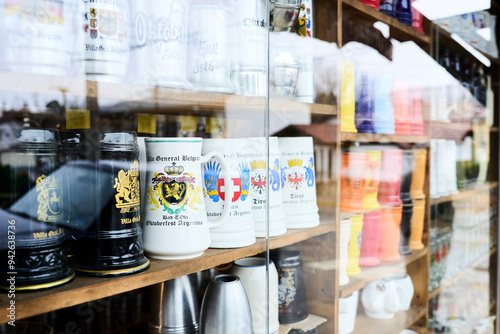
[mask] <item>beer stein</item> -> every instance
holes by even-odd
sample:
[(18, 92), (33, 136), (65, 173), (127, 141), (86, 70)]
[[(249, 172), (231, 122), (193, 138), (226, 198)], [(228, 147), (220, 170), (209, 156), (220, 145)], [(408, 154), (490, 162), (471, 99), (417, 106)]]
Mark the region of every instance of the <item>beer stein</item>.
[[(210, 247), (215, 248), (231, 248), (248, 246), (256, 242), (254, 223), (252, 213), (252, 198), (250, 192), (250, 165), (248, 155), (248, 146), (245, 139), (203, 139), (202, 153), (207, 154), (212, 151), (219, 152), (225, 159), (231, 174), (231, 183), (234, 193), (231, 203), (231, 209), (227, 217), (220, 226), (210, 229), (211, 243)], [(221, 170), (220, 165), (213, 157), (204, 167), (204, 185), (203, 190), (207, 212), (209, 218), (219, 216), (225, 203), (226, 188), (224, 171)]]
[(349, 250), (347, 266), (346, 271), (347, 275), (352, 276), (357, 275), (361, 273), (361, 269), (359, 266), (359, 261), (361, 245), (362, 240), (363, 220), (363, 214), (356, 214), (351, 217), (351, 231), (349, 243)]
[(390, 98), (391, 90), (391, 80), (390, 76), (386, 75), (379, 75), (375, 77), (374, 99), (375, 99), (374, 106), (374, 125), (376, 133), (387, 134), (395, 134), (394, 113), (392, 103)]
[(294, 98), (297, 85), (299, 69), (298, 58), (299, 60), (299, 55), (295, 48), (296, 38), (301, 38), (286, 32), (272, 32), (269, 36), (269, 66), (270, 70), (269, 77), (269, 93), (272, 98), (292, 99)]
[(340, 100), (341, 110), (341, 132), (357, 132), (355, 125), (355, 66), (354, 62), (350, 61), (343, 61), (341, 68), (341, 96)]
[[(1, 267), (2, 289), (10, 290), (9, 284), (15, 284), (15, 291), (29, 291), (49, 288), (68, 283), (74, 278), (75, 274), (69, 267), (66, 255), (65, 238), (65, 226), (67, 222), (67, 201), (66, 172), (61, 166), (61, 155), (62, 151), (59, 133), (56, 129), (22, 129), (17, 135), (16, 141), (6, 162), (10, 168), (10, 175), (1, 188), (12, 193), (11, 202), (6, 210), (1, 241), (3, 245), (1, 252), (5, 259), (5, 264)], [(8, 273), (13, 271), (17, 273), (14, 282), (8, 281), (11, 277)], [(8, 264), (8, 259), (12, 258), (15, 247), (15, 264)]]
[(290, 32), (293, 27), (297, 21), (299, 13), (302, 7), (302, 0), (271, 0), (271, 32)]
[(356, 86), (355, 91), (356, 95), (355, 110), (355, 125), (359, 133), (375, 133), (374, 122), (374, 82), (370, 75), (367, 71), (358, 71), (356, 79)]
[(412, 179), (412, 174), (414, 161), (413, 150), (404, 150), (403, 152), (402, 171), (402, 175), (400, 193), (400, 198), (404, 205), (412, 202), (412, 199), (410, 195)]
[(357, 290), (348, 296), (344, 298), (339, 298), (339, 318), (338, 320), (339, 334), (348, 334), (354, 331), (355, 326), (355, 322), (357, 313), (359, 296), (359, 290)]
[(411, 0), (394, 0), (395, 2), (395, 11), (397, 20), (404, 24), (408, 26), (412, 26), (413, 20), (412, 15), (412, 11)]
[(409, 245), (410, 249), (415, 250), (420, 250), (424, 248), (424, 244), (422, 242), (422, 238), (424, 226), (425, 214), (425, 199), (421, 200), (415, 200), (414, 205), (412, 218), (411, 225), (411, 232)]
[(372, 282), (362, 289), (361, 294), (361, 300), (365, 313), (369, 318), (378, 319), (392, 319), (396, 312), (400, 311), (400, 302), (398, 296), (398, 292), (396, 284), (391, 280), (385, 278)]
[(369, 161), (369, 155), (365, 153), (349, 152), (342, 152), (341, 191), (341, 210), (344, 212), (349, 212), (360, 213), (365, 211), (363, 206), (366, 188), (365, 186), (366, 180), (367, 168), (369, 165), (372, 169), (376, 168), (376, 164)]
[[(282, 193), (284, 184), (281, 175), (281, 169), (278, 139), (277, 137), (270, 137), (269, 141), (265, 138), (250, 138), (246, 140), (248, 147), (249, 157), (251, 157), (250, 164), (250, 193), (252, 200), (252, 210), (255, 226), (255, 233), (257, 237), (267, 237), (267, 224), (269, 224), (269, 237), (285, 234), (287, 229), (283, 207), (283, 198)], [(269, 145), (269, 158), (267, 154), (267, 145)], [(269, 174), (269, 180), (266, 179)], [(269, 167), (267, 164), (269, 160)]]
[(407, 88), (405, 82), (399, 81), (393, 81), (393, 88), (392, 92), (393, 100), (393, 106), (395, 122), (395, 134), (410, 134), (410, 120), (409, 103), (407, 95)]
[(110, 2), (83, 2), (78, 5), (78, 10), (79, 18), (75, 19), (76, 39), (75, 43), (76, 47), (76, 53), (73, 58), (78, 71), (77, 76), (82, 76), (88, 80), (118, 82), (122, 82), (125, 77), (127, 71), (130, 48), (130, 19), (128, 0), (118, 0)]
[(233, 8), (231, 35), (231, 76), (232, 82), (238, 94), (249, 96), (258, 96), (265, 97), (267, 94), (267, 49), (268, 19), (267, 4), (265, 0), (235, 0)]
[(411, 248), (410, 250), (409, 244), (411, 232), (411, 227), (413, 211), (413, 203), (409, 204), (404, 204), (402, 210), (402, 215), (400, 227), (401, 237), (400, 235), (399, 252), (402, 255), (407, 255), (412, 253)]
[(67, 75), (71, 58), (71, 26), (74, 19), (74, 2), (68, 1), (14, 1), (0, 0), (0, 7), (0, 29), (2, 33), (0, 37), (0, 70), (5, 71), (33, 73), (59, 76), (63, 77)]
[(401, 205), (400, 192), (402, 177), (403, 151), (399, 149), (393, 149), (391, 148), (382, 150), (381, 165), (378, 200), (381, 205)]
[(380, 2), (379, 11), (391, 17), (395, 17), (395, 0), (380, 0)]
[(410, 195), (412, 199), (417, 200), (421, 199), (425, 199), (425, 195), (423, 191), (425, 179), (426, 165), (427, 151), (424, 149), (415, 149), (413, 155), (414, 155), (413, 166), (413, 172), (411, 180)]
[(380, 205), (377, 200), (379, 184), (380, 176), (380, 172), (381, 158), (382, 152), (379, 150), (368, 150), (364, 152), (369, 154), (370, 164), (374, 167), (369, 169), (370, 173), (368, 174), (370, 175), (366, 182), (366, 187), (364, 199), (364, 208), (367, 210), (374, 210), (380, 208)]
[(279, 329), (279, 307), (278, 274), (275, 266), (273, 262), (269, 263), (267, 272), (266, 265), (266, 259), (258, 257), (251, 257), (236, 260), (231, 269), (231, 273), (239, 277), (244, 287), (248, 297), (252, 314), (254, 334), (265, 334), (269, 325), (269, 334), (277, 334)]
[(283, 210), (285, 214), (286, 224), (287, 228), (308, 228), (318, 226), (320, 222), (316, 197), (315, 168), (313, 145), (313, 141), (311, 137), (298, 137), (294, 138), (278, 138), (280, 152), (281, 178), (284, 184), (282, 191), (283, 199)]
[(275, 263), (278, 274), (279, 282), (278, 288), (279, 306), (279, 320), (280, 324), (287, 324), (299, 322), (307, 318), (309, 314), (306, 287), (306, 283), (304, 279), (304, 274), (303, 265), (300, 252), (298, 251), (280, 249), (278, 250), (272, 250), (270, 254), (271, 259)]
[(378, 266), (381, 262), (378, 257), (379, 241), (380, 243), (381, 224), (382, 212), (379, 210), (364, 215), (364, 219), (362, 233), (362, 238), (359, 262), (359, 266), (366, 267)]
[(424, 133), (423, 111), (422, 108), (422, 100), (420, 87), (415, 87), (411, 92), (410, 97), (411, 95), (410, 121), (410, 135), (423, 135)]
[[(232, 333), (249, 334), (253, 334), (252, 314), (249, 299), (241, 280), (237, 276), (229, 274), (223, 274), (213, 277), (207, 288), (203, 298), (200, 315), (200, 334), (228, 334)], [(197, 331), (192, 334), (197, 334)], [(172, 332), (165, 332), (169, 334)]]
[(351, 218), (344, 218), (346, 219), (341, 219), (340, 224), (340, 242), (339, 249), (340, 247), (339, 254), (339, 285), (341, 286), (345, 285), (349, 283), (349, 278), (346, 272), (347, 264), (348, 260), (349, 246), (349, 242), (351, 231)]
[(399, 261), (401, 257), (399, 253), (400, 232), (400, 228), (402, 216), (402, 206), (398, 206), (382, 210), (382, 220), (378, 256), (382, 261), (393, 262)]
[(377, 10), (379, 10), (380, 2), (380, 0), (359, 0), (362, 2), (368, 6), (369, 6)]
[(182, 276), (164, 282), (153, 285), (151, 292), (151, 316), (148, 326), (148, 334), (161, 334), (165, 333), (180, 334), (198, 334), (199, 307), (199, 303), (195, 288), (192, 282), (188, 276)]
[(224, 173), (225, 195), (224, 202), (233, 198), (233, 190), (230, 170), (221, 154), (213, 151), (202, 156), (202, 138), (146, 138), (146, 154), (148, 163), (147, 172), (147, 208), (144, 220), (144, 247), (148, 255), (153, 258), (171, 260), (193, 258), (201, 255), (211, 244), (210, 233), (209, 229), (221, 226), (229, 214), (230, 205), (224, 205), (220, 214), (213, 220), (207, 220), (207, 213), (203, 196), (203, 183), (201, 165), (206, 164), (214, 157), (218, 160), (221, 169)]
[(232, 7), (230, 2), (226, 0), (193, 0), (189, 12), (188, 52), (187, 67), (188, 80), (193, 84), (195, 90), (210, 91), (224, 93), (230, 93), (235, 92), (230, 81), (230, 29), (232, 11)]
[(406, 274), (392, 274), (385, 277), (387, 279), (395, 283), (398, 295), (399, 305), (399, 311), (407, 311), (410, 309), (411, 303), (414, 293), (414, 288), (412, 280), (410, 276)]
[(149, 266), (149, 261), (144, 255), (140, 211), (141, 207), (139, 165), (139, 152), (135, 132), (117, 132), (104, 134), (97, 151), (96, 185), (97, 185), (95, 212), (97, 218), (94, 224), (80, 236), (77, 242), (74, 260), (71, 265), (77, 271), (85, 275), (96, 276), (117, 276), (137, 273), (146, 270)]

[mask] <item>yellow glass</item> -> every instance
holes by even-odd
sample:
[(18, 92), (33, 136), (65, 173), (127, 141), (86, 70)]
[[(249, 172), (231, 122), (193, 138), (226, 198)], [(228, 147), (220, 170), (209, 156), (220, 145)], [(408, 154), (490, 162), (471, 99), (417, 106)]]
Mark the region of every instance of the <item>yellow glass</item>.
[(357, 214), (351, 217), (351, 230), (349, 243), (349, 247), (348, 260), (346, 272), (348, 276), (353, 276), (357, 275), (361, 273), (361, 269), (359, 265), (359, 259), (361, 246), (363, 221), (364, 215), (362, 214)]
[(341, 91), (341, 132), (357, 132), (355, 125), (355, 67), (354, 62), (350, 61), (343, 61), (342, 64)]
[(426, 163), (427, 151), (424, 149), (418, 149), (414, 151), (413, 172), (412, 177), (412, 181), (411, 185), (410, 196), (414, 199), (425, 199), (425, 194), (423, 191), (425, 179)]
[(378, 191), (380, 176), (381, 157), (382, 153), (380, 150), (371, 150), (365, 151), (369, 156), (369, 164), (370, 166), (367, 180), (366, 181), (366, 188), (364, 200), (364, 208), (367, 210), (375, 210), (380, 208), (380, 205), (377, 199), (378, 195)]
[(415, 250), (420, 250), (424, 248), (424, 244), (422, 242), (422, 238), (424, 226), (425, 214), (425, 199), (423, 200), (415, 200), (414, 205), (411, 226), (411, 233), (409, 245), (410, 249)]

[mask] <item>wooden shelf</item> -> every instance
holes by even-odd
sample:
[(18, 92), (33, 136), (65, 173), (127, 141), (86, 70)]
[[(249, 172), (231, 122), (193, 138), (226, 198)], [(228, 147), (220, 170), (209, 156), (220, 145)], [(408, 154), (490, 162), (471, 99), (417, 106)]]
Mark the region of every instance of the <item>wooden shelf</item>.
[(446, 202), (454, 201), (458, 201), (464, 199), (466, 199), (483, 191), (496, 188), (498, 186), (498, 182), (489, 182), (483, 185), (479, 185), (473, 189), (463, 190), (455, 194), (450, 195), (431, 199), (430, 202), (431, 205), (434, 205)]
[(363, 16), (368, 19), (374, 21), (380, 21), (388, 24), (391, 28), (391, 38), (401, 41), (411, 40), (419, 44), (430, 44), (431, 40), (430, 36), (425, 35), (400, 22), (396, 19), (392, 18), (381, 12), (364, 4), (358, 0), (343, 0), (342, 3), (357, 11), (356, 12), (356, 16)]
[[(451, 37), (451, 33), (446, 30), (438, 25), (434, 25), (436, 30), (437, 29), (442, 40), (439, 41), (438, 47), (445, 46), (451, 49), (452, 51), (462, 53), (460, 54), (465, 54), (470, 56), (470, 53), (459, 44)], [(487, 58), (494, 64), (498, 64), (500, 63), (499, 59), (495, 58), (488, 54), (478, 49), (471, 45), (473, 47)]]
[[(258, 238), (255, 244), (247, 247), (234, 249), (209, 249), (200, 257), (188, 260), (171, 261), (151, 260), (151, 267), (146, 271), (136, 275), (113, 278), (76, 277), (74, 281), (69, 284), (53, 289), (29, 293), (16, 293), (16, 319), (21, 319), (98, 299), (133, 290), (168, 280), (177, 277), (212, 268), (241, 258), (255, 255), (266, 250), (266, 238)], [(314, 237), (335, 231), (335, 221), (322, 221), (320, 225), (314, 228), (289, 230), (285, 235), (268, 239), (270, 249), (281, 248)], [(10, 304), (6, 294), (0, 294), (0, 306), (2, 310), (2, 318), (0, 322), (4, 323), (8, 321), (6, 307)]]
[[(167, 88), (89, 81), (79, 79), (65, 78), (43, 75), (0, 72), (0, 90), (16, 93), (47, 95), (63, 100), (63, 96), (89, 98), (101, 100), (106, 98), (107, 106), (101, 106), (102, 112), (107, 113), (121, 113), (119, 112), (153, 114), (157, 113), (166, 114), (176, 114), (187, 111), (194, 115), (233, 114), (250, 117), (255, 120), (261, 112), (263, 118), (269, 105), (266, 97), (255, 97)], [(269, 103), (270, 113), (285, 113), (289, 115), (306, 113), (316, 115), (336, 115), (336, 106), (324, 104), (311, 104), (286, 100), (270, 99)]]
[(421, 306), (413, 306), (407, 311), (401, 311), (396, 313), (393, 319), (374, 319), (367, 317), (360, 307), (358, 307), (358, 313), (356, 318), (355, 327), (353, 334), (396, 334), (416, 323), (419, 320), (427, 314), (427, 307)]
[(462, 277), (467, 274), (476, 267), (480, 264), (488, 259), (498, 250), (494, 248), (487, 253), (481, 256), (465, 268), (452, 278), (446, 281), (441, 283), (439, 287), (430, 292), (428, 298), (430, 299), (438, 295), (442, 290), (447, 288), (453, 285)]
[(428, 248), (425, 248), (419, 251), (415, 251), (411, 254), (406, 256), (402, 256), (400, 261), (392, 263), (383, 261), (381, 265), (374, 267), (362, 267), (362, 272), (358, 275), (349, 277), (350, 281), (346, 286), (340, 286), (340, 298), (343, 298), (364, 287), (370, 283), (406, 268), (407, 265), (415, 261), (428, 254)]
[(424, 135), (420, 136), (410, 135), (390, 135), (386, 134), (364, 133), (359, 133), (341, 132), (341, 141), (353, 141), (366, 143), (370, 143), (374, 142), (379, 143), (429, 143), (429, 138)]

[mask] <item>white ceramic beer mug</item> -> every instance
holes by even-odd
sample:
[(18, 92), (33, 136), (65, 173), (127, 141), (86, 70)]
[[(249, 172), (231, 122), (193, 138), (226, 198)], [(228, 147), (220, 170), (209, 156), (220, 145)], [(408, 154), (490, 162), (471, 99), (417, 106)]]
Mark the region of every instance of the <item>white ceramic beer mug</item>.
[[(219, 217), (212, 221), (208, 222), (203, 195), (201, 165), (208, 162), (213, 156), (217, 159), (224, 173), (225, 184), (230, 185), (231, 181), (229, 170), (223, 157), (218, 152), (209, 152), (205, 155), (201, 156), (202, 138), (148, 138), (145, 140), (147, 161), (146, 185), (147, 197), (144, 221), (144, 247), (147, 254), (151, 258), (171, 260), (184, 259), (200, 256), (211, 244), (209, 228), (213, 228), (222, 224), (228, 215), (230, 206), (225, 204)], [(226, 199), (233, 197), (232, 185), (226, 188)]]
[(281, 166), (281, 176), (284, 186), (282, 191), (283, 197), (283, 208), (285, 215), (287, 228), (309, 228), (318, 226), (320, 222), (316, 197), (315, 172), (314, 154), (312, 137), (287, 137), (283, 138), (279, 138), (280, 160)]
[[(233, 189), (233, 197), (231, 200), (230, 211), (228, 216), (220, 226), (210, 230), (211, 238), (211, 248), (230, 248), (243, 247), (256, 243), (254, 223), (252, 213), (252, 205), (250, 193), (250, 166), (248, 156), (248, 147), (245, 139), (204, 139), (202, 149), (204, 154), (211, 151), (219, 152), (225, 159), (230, 171)], [(219, 217), (222, 209), (226, 205), (224, 201), (225, 197), (226, 184), (224, 179), (225, 173), (220, 167), (220, 164), (213, 157), (204, 167), (204, 187), (203, 191), (205, 199), (209, 221), (214, 217)]]

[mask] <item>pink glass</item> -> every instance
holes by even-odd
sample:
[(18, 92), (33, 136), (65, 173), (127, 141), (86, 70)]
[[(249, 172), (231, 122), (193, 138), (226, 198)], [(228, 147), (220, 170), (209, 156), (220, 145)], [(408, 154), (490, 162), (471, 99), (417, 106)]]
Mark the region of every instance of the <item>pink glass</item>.
[(400, 196), (400, 191), (402, 175), (403, 150), (397, 149), (387, 149), (382, 151), (381, 166), (379, 187), (378, 200), (381, 205), (401, 205), (402, 203)]
[(359, 261), (359, 265), (365, 267), (370, 267), (379, 265), (381, 262), (378, 256), (379, 245), (380, 241), (381, 225), (382, 211), (378, 210), (365, 215), (364, 220), (362, 234), (363, 236), (361, 246), (360, 256)]
[(360, 0), (360, 2), (364, 3), (369, 6), (378, 10), (379, 10), (380, 0)]
[(417, 87), (411, 90), (411, 98), (410, 121), (410, 135), (423, 135), (424, 133), (423, 111), (422, 110), (422, 100), (420, 87)]
[[(417, 31), (423, 34), (425, 34), (423, 30), (423, 15), (412, 6), (412, 18), (413, 16), (412, 23), (412, 27)], [(412, 0), (412, 2), (416, 1), (417, 0)]]
[(401, 81), (393, 81), (392, 90), (393, 102), (393, 106), (395, 122), (395, 134), (410, 134), (410, 112), (408, 96), (408, 92), (405, 83)]

